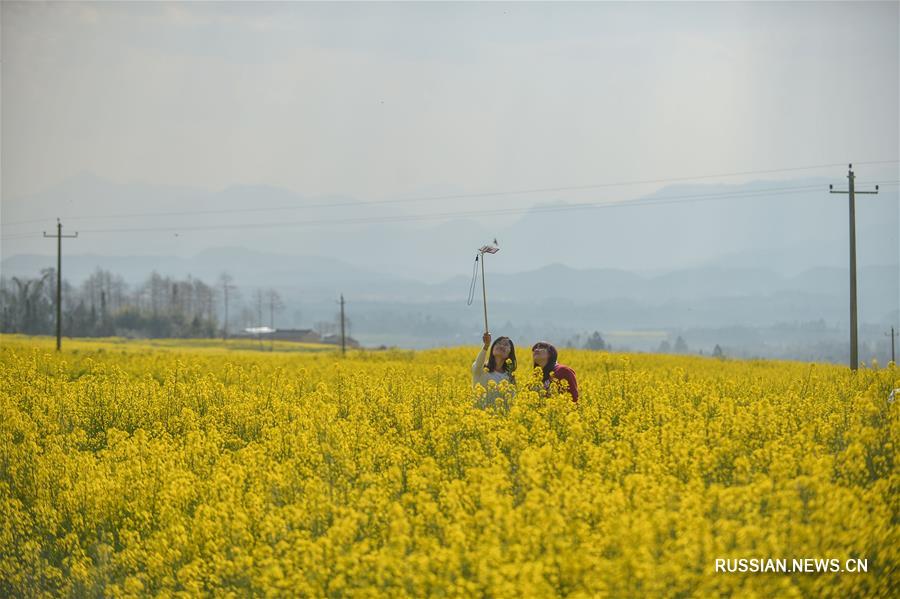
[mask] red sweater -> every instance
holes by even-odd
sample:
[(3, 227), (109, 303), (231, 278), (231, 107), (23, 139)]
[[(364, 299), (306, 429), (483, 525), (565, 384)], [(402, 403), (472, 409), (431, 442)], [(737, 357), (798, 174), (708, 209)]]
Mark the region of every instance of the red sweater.
[(571, 368), (565, 365), (557, 363), (553, 370), (550, 373), (550, 381), (558, 381), (565, 380), (568, 384), (568, 390), (571, 394), (575, 403), (578, 399), (578, 388), (574, 370)]

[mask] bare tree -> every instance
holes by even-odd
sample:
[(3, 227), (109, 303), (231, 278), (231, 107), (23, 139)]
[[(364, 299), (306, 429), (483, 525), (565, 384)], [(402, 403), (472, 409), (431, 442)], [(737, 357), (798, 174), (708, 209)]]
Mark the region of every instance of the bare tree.
[(164, 308), (165, 294), (167, 285), (165, 279), (154, 270), (151, 274), (150, 278), (144, 285), (148, 293), (151, 313), (155, 316)]
[[(51, 298), (55, 297), (55, 269), (46, 268), (41, 271), (41, 278), (24, 280), (14, 276), (12, 280), (15, 284), (15, 299), (12, 312), (12, 321), (18, 330), (27, 333), (41, 333), (44, 323), (45, 317), (48, 312), (45, 305), (52, 306), (52, 301), (48, 301), (48, 297)], [(47, 289), (53, 293), (46, 294)]]
[(331, 321), (317, 321), (314, 325), (314, 329), (320, 337), (324, 338), (324, 337), (333, 333), (335, 329), (335, 323)]
[(275, 328), (274, 323), (275, 314), (281, 312), (285, 307), (285, 306), (278, 292), (274, 289), (269, 289), (267, 293), (267, 298), (269, 306), (270, 324), (269, 326), (274, 329)]
[(239, 321), (242, 328), (245, 327), (256, 326), (255, 318), (256, 318), (255, 312), (251, 306), (246, 304), (243, 304), (240, 309), (239, 317)]
[(263, 310), (266, 300), (265, 294), (263, 290), (259, 288), (254, 291), (253, 298), (253, 302), (256, 312), (256, 322), (255, 326), (262, 326), (263, 318)]
[[(352, 320), (345, 312), (344, 319), (345, 333), (347, 338), (351, 337)], [(341, 319), (341, 315), (339, 311), (335, 315), (334, 330), (336, 332), (340, 331)]]

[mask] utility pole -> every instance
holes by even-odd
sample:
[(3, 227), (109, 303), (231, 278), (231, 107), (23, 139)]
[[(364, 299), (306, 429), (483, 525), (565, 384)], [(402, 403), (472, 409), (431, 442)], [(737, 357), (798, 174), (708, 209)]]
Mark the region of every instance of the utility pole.
[(56, 237), (58, 242), (56, 298), (56, 350), (61, 352), (61, 284), (62, 280), (61, 273), (61, 241), (63, 237), (72, 238), (77, 238), (78, 234), (77, 232), (73, 235), (62, 235), (62, 225), (59, 218), (57, 218), (57, 235), (48, 235), (43, 231), (44, 238), (51, 238)]
[(891, 360), (896, 366), (895, 351), (895, 328), (891, 327), (890, 333), (885, 333), (885, 336), (890, 336), (891, 340)]
[(278, 293), (275, 289), (268, 290), (270, 314), (270, 327), (273, 331), (270, 338), (270, 351), (273, 351), (274, 347), (274, 334), (275, 330), (274, 323), (274, 312), (283, 308), (284, 306)]
[(237, 288), (232, 283), (233, 279), (231, 275), (224, 271), (220, 276), (220, 281), (222, 285), (224, 298), (224, 311), (223, 336), (223, 341), (227, 341), (228, 337), (228, 324), (229, 292)]
[(833, 185), (829, 185), (830, 193), (849, 194), (849, 236), (850, 254), (849, 258), (850, 266), (850, 368), (855, 372), (858, 368), (858, 341), (857, 318), (857, 286), (856, 263), (855, 198), (855, 194), (878, 194), (878, 185), (875, 186), (875, 191), (855, 191), (855, 176), (850, 163), (848, 169), (848, 191), (834, 190)]
[(340, 305), (341, 309), (340, 313), (341, 321), (341, 348), (342, 356), (346, 354), (345, 327), (345, 312), (344, 307), (345, 303), (343, 294), (341, 294), (340, 299)]

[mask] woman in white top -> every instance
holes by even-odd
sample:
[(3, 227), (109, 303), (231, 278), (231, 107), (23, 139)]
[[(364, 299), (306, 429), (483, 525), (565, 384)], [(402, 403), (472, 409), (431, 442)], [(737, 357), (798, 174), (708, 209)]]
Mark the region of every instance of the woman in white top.
[[(505, 380), (511, 384), (515, 384), (514, 372), (516, 368), (516, 362), (515, 349), (512, 340), (504, 336), (499, 337), (491, 344), (491, 334), (486, 332), (483, 336), (483, 345), (472, 365), (472, 381), (473, 387), (479, 385), (488, 390), (488, 382), (493, 381), (498, 385)], [(488, 392), (482, 405), (492, 405), (500, 393), (495, 389)]]

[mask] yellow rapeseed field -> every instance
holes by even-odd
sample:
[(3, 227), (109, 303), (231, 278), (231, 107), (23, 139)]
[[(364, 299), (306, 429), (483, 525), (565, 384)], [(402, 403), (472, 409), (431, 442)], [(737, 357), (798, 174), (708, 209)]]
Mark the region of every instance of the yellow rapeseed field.
[[(870, 365), (853, 374), (845, 366), (564, 350), (562, 359), (578, 373), (580, 401), (531, 390), (527, 365), (520, 366), (517, 392), (487, 410), (477, 408), (469, 380), (476, 347), (420, 351), (352, 351), (344, 358), (320, 347), (262, 352), (246, 348), (67, 339), (58, 356), (51, 340), (8, 336), (0, 337), (0, 595), (19, 597), (554, 597), (891, 597), (900, 589), (900, 478), (896, 469), (900, 427), (897, 402), (888, 402), (890, 390), (900, 386), (900, 369)], [(715, 572), (715, 561), (745, 559), (866, 559), (868, 572)]]

